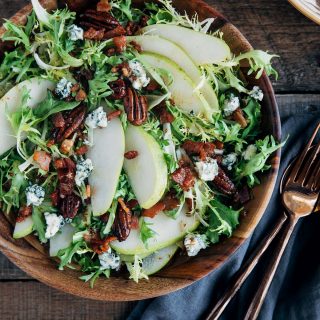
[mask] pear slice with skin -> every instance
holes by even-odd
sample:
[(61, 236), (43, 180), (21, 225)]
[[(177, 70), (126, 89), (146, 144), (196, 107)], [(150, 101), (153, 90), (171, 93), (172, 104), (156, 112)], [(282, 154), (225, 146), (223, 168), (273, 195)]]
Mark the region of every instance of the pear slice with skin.
[(143, 52), (149, 52), (161, 55), (167, 57), (183, 69), (190, 78), (203, 94), (204, 97), (213, 111), (215, 113), (219, 112), (219, 105), (217, 97), (215, 92), (213, 88), (206, 79), (204, 79), (198, 67), (194, 63), (184, 50), (174, 43), (164, 38), (157, 36), (145, 35), (140, 36), (128, 37), (128, 42), (134, 41), (140, 45)]
[(137, 255), (141, 256), (148, 253), (151, 253), (176, 243), (182, 239), (187, 233), (195, 230), (199, 225), (199, 221), (196, 216), (186, 216), (187, 209), (185, 205), (177, 219), (172, 219), (162, 212), (158, 214), (153, 218), (144, 217), (146, 223), (150, 223), (149, 228), (155, 232), (155, 236), (148, 240), (148, 246), (146, 247), (140, 238), (140, 229), (136, 230), (132, 229), (128, 238), (124, 242), (115, 241), (111, 243), (111, 247), (120, 254), (129, 255)]
[(29, 216), (21, 222), (16, 222), (13, 234), (13, 238), (16, 239), (22, 238), (32, 233), (34, 224), (32, 217), (33, 216)]
[(229, 47), (224, 40), (201, 32), (194, 31), (194, 30), (179, 26), (167, 24), (158, 24), (145, 27), (139, 33), (150, 35), (158, 35), (179, 45), (190, 57), (194, 61), (196, 65), (218, 64), (231, 58), (231, 52)]
[(161, 199), (167, 186), (168, 176), (168, 171), (164, 156), (160, 146), (156, 140), (142, 128), (131, 125), (128, 125), (125, 135), (126, 143), (125, 152), (132, 151), (137, 151), (138, 155), (135, 159), (124, 159), (124, 168), (128, 176), (131, 186), (141, 207), (147, 209), (151, 207)]
[(142, 63), (154, 68), (163, 69), (169, 72), (172, 76), (173, 80), (168, 77), (167, 79), (163, 79), (169, 90), (176, 105), (181, 109), (188, 113), (194, 112), (192, 113), (204, 115), (209, 119), (213, 118), (212, 117), (213, 111), (210, 107), (208, 103), (201, 92), (196, 88), (196, 86), (185, 72), (184, 70), (171, 60), (161, 55), (150, 53), (145, 52), (139, 56)]
[(55, 89), (55, 84), (50, 81), (38, 78), (32, 78), (32, 79), (24, 81), (14, 87), (5, 94), (0, 100), (0, 133), (1, 137), (0, 144), (0, 155), (1, 155), (16, 145), (16, 139), (10, 123), (7, 118), (6, 111), (10, 114), (19, 110), (21, 103), (23, 95), (23, 87), (25, 87), (29, 93), (29, 98), (27, 104), (30, 108), (33, 108), (43, 101), (47, 96), (47, 91)]
[(91, 199), (93, 215), (98, 216), (102, 215), (107, 212), (111, 205), (116, 191), (119, 179), (123, 165), (125, 149), (125, 137), (123, 128), (120, 119), (114, 117), (108, 124), (107, 128), (97, 128), (93, 130), (93, 146), (90, 147), (86, 157), (91, 159), (94, 168), (89, 178), (89, 183), (91, 187)]

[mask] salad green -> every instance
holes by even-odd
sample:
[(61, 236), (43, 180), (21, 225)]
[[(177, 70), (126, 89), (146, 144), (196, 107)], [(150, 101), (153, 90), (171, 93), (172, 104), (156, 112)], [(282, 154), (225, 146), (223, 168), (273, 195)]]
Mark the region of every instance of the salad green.
[(265, 72), (270, 75), (278, 76), (270, 62), (276, 56), (256, 49), (234, 57), (219, 31), (210, 31), (214, 19), (199, 20), (196, 15), (192, 17), (178, 13), (169, 0), (147, 3), (142, 10), (132, 6), (131, 0), (100, 1), (97, 6), (82, 13), (71, 12), (67, 7), (48, 13), (36, 0), (32, 0), (34, 10), (23, 27), (6, 20), (4, 25), (7, 31), (1, 40), (13, 43), (13, 49), (5, 54), (0, 65), (0, 125), (2, 129), (2, 139), (0, 143), (0, 205), (5, 215), (16, 220), (14, 238), (20, 238), (34, 233), (44, 245), (48, 245), (50, 255), (59, 259), (59, 269), (78, 267), (85, 274), (80, 278), (93, 284), (99, 276), (108, 277), (125, 266), (134, 282), (145, 279), (165, 266), (180, 246), (188, 256), (195, 256), (201, 249), (218, 242), (223, 236), (230, 237), (238, 224), (244, 203), (249, 200), (250, 189), (259, 183), (259, 173), (269, 169), (268, 157), (283, 145), (270, 136), (262, 136), (261, 123), (261, 108), (263, 93), (259, 87), (246, 84), (241, 74), (240, 61), (247, 60), (250, 66), (249, 74), (254, 74), (257, 79)]

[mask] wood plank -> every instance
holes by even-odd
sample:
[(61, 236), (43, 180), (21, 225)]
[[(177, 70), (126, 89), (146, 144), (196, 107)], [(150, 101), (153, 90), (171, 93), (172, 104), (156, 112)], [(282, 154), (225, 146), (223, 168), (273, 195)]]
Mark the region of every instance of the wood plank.
[(112, 302), (100, 302), (88, 300), (65, 294), (37, 282), (0, 282), (0, 300), (1, 320), (8, 320), (17, 319), (32, 320), (36, 319), (47, 320), (63, 320), (67, 319), (70, 320), (74, 319), (78, 320), (101, 319), (112, 319), (116, 320), (125, 319), (126, 315), (133, 309), (135, 302), (118, 303)]
[[(207, 0), (208, 3), (214, 6), (218, 9), (239, 28), (252, 44), (256, 48), (267, 50), (280, 56), (275, 62), (275, 66), (279, 73), (279, 81), (273, 81), (276, 92), (320, 92), (320, 57), (319, 50), (320, 28), (297, 11), (286, 1), (280, 0), (240, 0), (236, 2), (233, 0)], [(21, 7), (30, 1), (25, 0), (1, 0), (0, 17), (8, 18)]]

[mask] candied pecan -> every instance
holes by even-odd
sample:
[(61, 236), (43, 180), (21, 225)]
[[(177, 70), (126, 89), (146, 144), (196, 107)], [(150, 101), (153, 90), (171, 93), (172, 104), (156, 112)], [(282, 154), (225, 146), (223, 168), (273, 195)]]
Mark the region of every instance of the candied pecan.
[(75, 164), (71, 159), (67, 158), (63, 158), (55, 160), (54, 164), (57, 170), (58, 174), (59, 187), (60, 197), (64, 198), (72, 194), (75, 184), (75, 170), (76, 166)]
[(97, 11), (100, 12), (109, 12), (111, 9), (112, 8), (111, 5), (110, 5), (108, 0), (102, 0), (98, 2), (97, 7)]
[(65, 120), (61, 112), (59, 112), (55, 114), (52, 119), (53, 124), (55, 128), (63, 128), (65, 125)]
[(237, 108), (232, 114), (231, 117), (233, 120), (240, 124), (242, 128), (246, 128), (248, 124), (246, 118), (244, 116), (243, 112), (241, 108)]
[(141, 96), (132, 88), (128, 88), (127, 91), (127, 95), (124, 99), (124, 103), (125, 111), (127, 115), (128, 121), (134, 125), (139, 126), (143, 124), (147, 119), (148, 106), (147, 99), (145, 96)]
[(81, 202), (81, 198), (74, 194), (71, 194), (60, 200), (60, 210), (64, 218), (66, 218), (73, 219), (77, 214), (80, 208)]
[(129, 160), (135, 159), (138, 155), (138, 151), (131, 150), (133, 151), (129, 151), (124, 154), (124, 157)]
[(213, 182), (214, 185), (218, 190), (227, 195), (235, 195), (237, 192), (237, 188), (221, 167), (219, 167), (218, 174), (214, 179)]
[(117, 54), (118, 53), (120, 53), (124, 51), (126, 47), (127, 44), (126, 37), (123, 35), (116, 37), (113, 38), (113, 42), (115, 46)]
[(126, 34), (126, 32), (124, 28), (120, 25), (118, 26), (112, 30), (108, 31), (105, 31), (103, 36), (103, 40), (108, 40), (113, 38), (122, 36)]
[(162, 200), (165, 205), (165, 207), (164, 211), (168, 211), (176, 209), (180, 204), (180, 203), (179, 199), (176, 198), (176, 194), (174, 192), (170, 191), (171, 192), (168, 192)]
[(134, 35), (140, 28), (139, 25), (132, 21), (129, 21), (126, 26), (125, 28), (126, 32), (127, 35), (130, 36)]
[(74, 93), (80, 90), (80, 85), (77, 83), (73, 85), (71, 89), (71, 92)]
[(86, 31), (84, 33), (84, 38), (90, 40), (95, 40), (99, 41), (103, 39), (104, 35), (104, 29), (101, 29), (97, 30), (91, 27)]
[(60, 191), (56, 190), (50, 195), (51, 201), (53, 206), (57, 207), (59, 202), (59, 192)]
[(95, 10), (89, 9), (91, 10), (88, 10), (84, 13), (80, 15), (80, 20), (81, 18), (80, 24), (81, 26), (90, 28), (106, 30), (111, 30), (117, 27), (117, 26), (121, 26), (119, 21), (110, 14), (111, 13), (105, 12), (99, 12)]
[(224, 148), (224, 143), (220, 141), (216, 140), (214, 143), (217, 149), (221, 149), (220, 150)]
[(70, 153), (71, 149), (73, 148), (74, 142), (72, 139), (64, 139), (60, 147), (60, 151), (64, 154), (66, 154)]
[(25, 206), (21, 207), (18, 213), (16, 220), (16, 222), (22, 222), (28, 217), (32, 215), (32, 207), (30, 206)]
[(80, 83), (86, 92), (89, 92), (89, 81), (93, 79), (94, 75), (92, 71), (89, 69), (83, 69), (76, 71), (74, 74), (75, 79)]
[(97, 232), (96, 235), (91, 237), (90, 240), (90, 244), (93, 251), (98, 254), (101, 254), (109, 250), (110, 246), (109, 244), (113, 241), (117, 240), (117, 237), (113, 236), (108, 236), (104, 239), (101, 239)]
[(118, 110), (114, 111), (107, 115), (107, 120), (110, 121), (114, 119), (119, 117), (122, 113), (122, 112), (121, 110)]
[(148, 209), (144, 209), (142, 213), (142, 216), (146, 217), (153, 218), (160, 212), (164, 210), (166, 206), (165, 205), (162, 201), (159, 202), (155, 204), (155, 205)]
[(181, 188), (185, 191), (187, 191), (194, 186), (195, 182), (195, 173), (193, 169), (188, 166), (182, 166), (172, 173), (172, 179), (178, 184), (179, 184)]
[(168, 123), (172, 123), (175, 119), (175, 118), (168, 109), (165, 103), (161, 103), (152, 110), (159, 119), (159, 120), (161, 124)]
[(126, 203), (127, 207), (131, 210), (138, 206), (139, 204), (137, 200), (136, 199), (132, 199), (130, 200)]
[(54, 139), (50, 139), (50, 141), (49, 139), (46, 145), (49, 149), (51, 147), (55, 144), (55, 140)]
[(149, 17), (145, 15), (143, 16), (142, 16), (139, 22), (139, 26), (142, 28), (147, 26), (148, 24)]
[(86, 100), (87, 96), (86, 92), (84, 90), (80, 89), (77, 93), (75, 99), (75, 100), (79, 102), (82, 101)]
[(135, 41), (131, 41), (130, 44), (138, 53), (141, 53), (142, 51), (142, 49), (140, 45)]
[(108, 48), (105, 53), (106, 53), (107, 56), (110, 57), (115, 55), (116, 53), (116, 49), (114, 48)]
[(127, 207), (122, 198), (119, 198), (118, 201), (120, 205), (118, 208), (116, 216), (112, 229), (114, 233), (117, 237), (120, 242), (125, 241), (128, 237), (130, 233), (131, 229), (132, 214), (130, 209)]
[(186, 151), (188, 155), (197, 155), (199, 156), (201, 160), (205, 160), (208, 157), (210, 157), (214, 155), (214, 151), (216, 147), (214, 143), (206, 142), (195, 142), (190, 140), (186, 140), (182, 146), (182, 148)]
[(49, 171), (50, 164), (52, 159), (51, 158), (51, 157), (47, 152), (43, 151), (35, 151), (33, 156), (33, 160), (38, 164), (41, 169), (45, 171)]
[(152, 79), (149, 83), (145, 88), (147, 91), (152, 92), (160, 88), (159, 84), (154, 80)]
[(87, 145), (82, 145), (82, 146), (76, 149), (75, 153), (78, 155), (83, 155), (87, 153), (89, 149)]
[(113, 89), (113, 93), (110, 97), (116, 100), (117, 100), (121, 99), (125, 97), (127, 92), (126, 90), (126, 86), (125, 82), (121, 79), (118, 79), (118, 80), (110, 82), (109, 85), (111, 89), (112, 91)]

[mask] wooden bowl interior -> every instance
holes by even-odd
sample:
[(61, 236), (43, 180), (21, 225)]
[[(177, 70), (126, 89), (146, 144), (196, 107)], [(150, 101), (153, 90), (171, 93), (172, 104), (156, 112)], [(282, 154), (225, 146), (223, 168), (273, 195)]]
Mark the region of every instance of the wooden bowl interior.
[[(89, 285), (79, 280), (80, 272), (68, 268), (63, 272), (57, 270), (56, 262), (49, 258), (47, 251), (34, 236), (30, 236), (26, 239), (16, 240), (12, 239), (12, 226), (2, 213), (0, 216), (0, 250), (15, 264), (30, 275), (44, 283), (68, 293), (91, 299), (110, 301), (138, 300), (166, 294), (189, 285), (205, 276), (226, 261), (231, 254), (235, 252), (252, 233), (263, 214), (272, 194), (277, 176), (281, 151), (277, 151), (270, 160), (271, 169), (261, 177), (261, 184), (253, 189), (254, 199), (245, 206), (247, 214), (241, 217), (240, 225), (231, 238), (223, 239), (220, 243), (202, 251), (198, 256), (191, 259), (184, 256), (177, 255), (172, 263), (156, 275), (151, 277), (149, 281), (142, 281), (138, 284), (121, 276), (113, 277), (109, 279), (99, 279), (96, 283), (94, 288), (90, 289)], [(216, 18), (212, 28), (220, 28), (224, 34), (224, 38), (235, 54), (250, 50), (251, 46), (241, 33), (218, 12), (200, 0), (174, 0), (173, 2), (178, 11), (192, 15), (196, 12), (201, 20), (210, 17)], [(273, 134), (276, 139), (280, 140), (281, 136), (279, 115), (272, 87), (267, 75), (263, 75), (261, 79), (257, 80), (247, 77), (250, 84), (260, 86), (266, 95), (263, 104), (263, 133), (268, 134)], [(21, 24), (25, 23), (26, 17), (32, 9), (29, 4), (15, 15), (12, 20)], [(76, 10), (82, 10), (94, 2), (87, 0), (69, 0), (70, 6)], [(47, 9), (55, 9), (58, 4), (56, 0), (45, 0), (41, 2)], [(11, 48), (0, 41), (0, 55)], [(140, 5), (145, 1), (139, 0), (133, 0), (135, 4)], [(0, 28), (0, 38), (4, 31)], [(243, 64), (243, 72), (248, 65)], [(59, 6), (63, 4), (59, 2)]]

